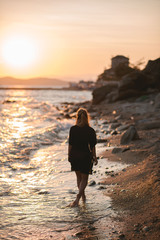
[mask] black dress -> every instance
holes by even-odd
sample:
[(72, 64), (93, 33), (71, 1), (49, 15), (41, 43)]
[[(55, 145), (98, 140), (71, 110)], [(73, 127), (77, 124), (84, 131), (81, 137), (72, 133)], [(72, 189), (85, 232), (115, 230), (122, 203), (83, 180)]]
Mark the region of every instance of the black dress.
[(70, 128), (69, 139), (69, 143), (72, 147), (69, 156), (69, 161), (71, 164), (71, 170), (74, 171), (79, 171), (82, 173), (88, 174), (92, 174), (92, 165), (93, 167), (91, 151), (92, 149), (96, 144), (97, 143), (95, 130), (89, 126), (80, 127), (76, 125)]

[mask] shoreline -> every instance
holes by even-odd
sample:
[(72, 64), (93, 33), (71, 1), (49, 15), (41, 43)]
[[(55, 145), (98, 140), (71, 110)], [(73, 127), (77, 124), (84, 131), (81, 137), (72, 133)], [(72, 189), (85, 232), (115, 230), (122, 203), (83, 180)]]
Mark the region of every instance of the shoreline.
[(92, 91), (92, 89), (80, 89), (65, 87), (56, 87), (58, 88), (54, 87), (43, 87), (45, 86), (41, 87), (37, 87), (38, 86), (34, 87), (0, 87), (0, 90), (53, 90), (68, 91)]
[[(123, 223), (124, 228), (120, 230), (123, 232), (120, 236), (112, 239), (118, 240), (122, 239), (130, 240), (134, 239), (135, 240), (159, 240), (160, 238), (160, 162), (160, 122), (157, 120), (160, 119), (160, 107), (157, 108), (156, 97), (158, 93), (148, 95), (146, 98), (134, 98), (127, 101), (121, 101), (113, 103), (107, 103), (103, 102), (97, 105), (93, 105), (90, 103), (84, 103), (83, 106), (88, 109), (92, 118), (98, 118), (104, 121), (102, 128), (108, 123), (112, 130), (111, 136), (107, 140), (108, 146), (115, 146), (123, 151), (115, 153), (111, 150), (105, 151), (102, 155), (110, 161), (125, 163), (131, 165), (114, 175), (106, 177), (100, 183), (105, 185), (107, 189), (105, 195), (112, 197), (112, 206), (119, 214), (118, 222)], [(123, 145), (119, 143), (123, 134), (126, 130), (118, 131), (118, 126), (125, 126), (135, 126), (140, 138)]]
[[(112, 198), (112, 205), (120, 214), (120, 221), (124, 222), (123, 234), (117, 239), (127, 239), (156, 240), (160, 239), (160, 191), (160, 172), (159, 168), (160, 166), (159, 162), (160, 158), (160, 126), (157, 128), (155, 122), (160, 118), (160, 110), (153, 111), (154, 105), (150, 108), (151, 102), (149, 98), (148, 101), (145, 101), (138, 103), (142, 107), (141, 112), (144, 114), (136, 114), (132, 101), (127, 105), (130, 106), (129, 113), (126, 112), (126, 108), (121, 107), (126, 104), (122, 102), (110, 104), (110, 108), (116, 112), (114, 116), (110, 110), (114, 120), (120, 118), (117, 122), (135, 126), (140, 138), (122, 146), (120, 142), (123, 132), (119, 134), (113, 135), (108, 139), (110, 146), (115, 145), (119, 148), (126, 149), (124, 152), (118, 153), (114, 153), (110, 150), (105, 152), (104, 156), (108, 157), (111, 161), (115, 161), (123, 163), (131, 164), (131, 165), (113, 177), (109, 177), (102, 181), (109, 189), (105, 194)], [(154, 102), (155, 97), (153, 94), (152, 101)], [(106, 119), (108, 116), (108, 112), (104, 117)], [(112, 191), (109, 191), (111, 187)], [(146, 110), (144, 110), (146, 106)]]

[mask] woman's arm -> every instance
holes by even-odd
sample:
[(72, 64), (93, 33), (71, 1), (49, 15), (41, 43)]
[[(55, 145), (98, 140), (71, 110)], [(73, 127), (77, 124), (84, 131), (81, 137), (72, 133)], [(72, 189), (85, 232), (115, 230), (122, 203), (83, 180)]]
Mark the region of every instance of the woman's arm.
[(96, 155), (96, 148), (95, 145), (92, 149), (93, 160), (96, 166), (98, 163)]

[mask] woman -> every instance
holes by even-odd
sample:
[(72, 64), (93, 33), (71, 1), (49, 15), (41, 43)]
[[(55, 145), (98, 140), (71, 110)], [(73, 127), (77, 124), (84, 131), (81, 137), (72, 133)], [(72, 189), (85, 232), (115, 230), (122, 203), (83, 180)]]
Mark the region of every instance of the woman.
[(96, 138), (96, 134), (93, 128), (90, 127), (89, 122), (89, 117), (88, 113), (86, 109), (81, 108), (77, 111), (76, 118), (76, 125), (72, 126), (70, 130), (69, 137), (69, 144), (68, 153), (69, 157), (68, 159), (71, 164), (71, 171), (75, 171), (77, 179), (77, 184), (79, 191), (76, 198), (74, 202), (69, 205), (73, 207), (78, 206), (81, 196), (83, 201), (84, 203), (86, 199), (85, 193), (85, 189), (87, 185), (88, 181), (88, 178), (89, 174), (92, 174), (92, 170), (93, 162), (97, 165), (97, 162), (95, 146), (97, 142)]

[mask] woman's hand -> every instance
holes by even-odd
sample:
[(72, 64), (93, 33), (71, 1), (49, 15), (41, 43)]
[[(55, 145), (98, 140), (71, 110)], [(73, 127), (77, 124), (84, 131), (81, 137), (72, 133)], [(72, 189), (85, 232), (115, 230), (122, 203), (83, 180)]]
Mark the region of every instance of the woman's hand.
[(94, 165), (97, 165), (98, 163), (97, 157), (95, 156), (93, 156), (93, 159)]

